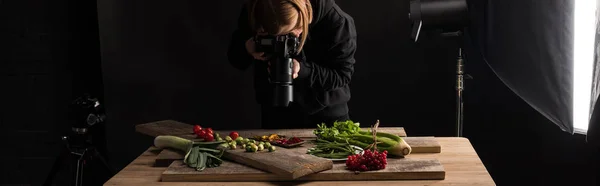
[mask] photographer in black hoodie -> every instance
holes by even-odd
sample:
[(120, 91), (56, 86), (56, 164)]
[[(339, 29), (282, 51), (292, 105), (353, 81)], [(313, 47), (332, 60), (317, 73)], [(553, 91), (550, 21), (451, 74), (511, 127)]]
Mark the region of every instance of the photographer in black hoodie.
[[(353, 18), (347, 14), (332, 0), (248, 0), (242, 9), (238, 22), (238, 28), (233, 32), (228, 54), (230, 63), (235, 67), (242, 70), (254, 65), (254, 77), (256, 98), (262, 109), (262, 128), (316, 128), (316, 124), (325, 123), (330, 125), (335, 121), (344, 121), (350, 119), (348, 105), (351, 95), (349, 86), (354, 70), (356, 43), (356, 32)], [(268, 80), (269, 76), (267, 58), (264, 54), (256, 52), (253, 37), (266, 34), (273, 35), (281, 35), (292, 34), (300, 39), (300, 48), (298, 54), (294, 57), (293, 73), (294, 101), (288, 108), (272, 108), (270, 102), (273, 89)]]

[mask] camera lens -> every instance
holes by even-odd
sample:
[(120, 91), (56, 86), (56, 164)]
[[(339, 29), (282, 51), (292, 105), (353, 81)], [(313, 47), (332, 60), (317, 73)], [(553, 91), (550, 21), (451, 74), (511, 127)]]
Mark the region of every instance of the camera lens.
[(278, 107), (288, 107), (291, 101), (292, 103), (293, 101), (293, 86), (289, 84), (279, 84), (274, 87), (274, 89), (273, 106)]

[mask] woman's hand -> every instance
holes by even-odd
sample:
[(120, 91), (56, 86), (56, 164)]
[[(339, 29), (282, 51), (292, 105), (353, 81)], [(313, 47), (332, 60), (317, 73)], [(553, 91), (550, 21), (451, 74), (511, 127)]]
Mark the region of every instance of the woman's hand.
[(299, 62), (295, 59), (293, 59), (293, 67), (292, 72), (293, 72), (292, 76), (294, 80), (295, 79), (298, 77), (299, 70), (300, 72), (300, 67)]
[[(300, 68), (299, 62), (295, 59), (293, 59), (292, 77), (294, 79), (296, 79), (298, 77), (298, 75)], [(270, 62), (268, 62), (268, 66), (269, 68), (270, 66)], [(270, 74), (270, 71), (268, 67), (267, 70)]]
[(265, 61), (267, 59), (263, 56), (264, 54), (264, 52), (256, 52), (256, 47), (253, 38), (251, 38), (247, 40), (245, 44), (247, 51), (254, 59)]

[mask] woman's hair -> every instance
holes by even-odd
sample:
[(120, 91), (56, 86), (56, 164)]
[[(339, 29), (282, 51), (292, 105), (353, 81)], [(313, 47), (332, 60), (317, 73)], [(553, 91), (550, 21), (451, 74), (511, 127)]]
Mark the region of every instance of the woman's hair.
[(262, 28), (266, 33), (277, 35), (285, 34), (286, 30), (282, 30), (287, 26), (295, 22), (296, 20), (296, 25), (292, 28), (302, 28), (302, 33), (300, 37), (300, 44), (298, 50), (299, 53), (302, 49), (307, 38), (309, 25), (312, 20), (312, 7), (309, 0), (249, 0), (248, 7), (249, 19), (250, 25), (255, 31)]

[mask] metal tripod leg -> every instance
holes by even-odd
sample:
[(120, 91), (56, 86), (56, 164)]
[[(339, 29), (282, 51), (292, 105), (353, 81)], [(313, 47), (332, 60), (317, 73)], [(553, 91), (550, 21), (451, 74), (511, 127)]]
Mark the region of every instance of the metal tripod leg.
[(56, 176), (58, 171), (65, 165), (61, 162), (63, 162), (70, 159), (71, 151), (70, 147), (67, 140), (68, 138), (67, 136), (63, 136), (62, 135), (61, 140), (64, 144), (64, 148), (61, 148), (61, 149), (58, 156), (55, 160), (50, 171), (48, 176), (47, 176), (45, 181), (43, 185), (47, 186), (52, 184)]
[(101, 162), (109, 172), (111, 176), (115, 174), (114, 168), (113, 170), (112, 168), (108, 163), (104, 157), (100, 154), (98, 150), (94, 149), (94, 157), (99, 159)]
[(51, 169), (48, 176), (47, 176), (45, 181), (43, 185), (48, 186), (53, 182), (57, 173), (63, 166), (62, 162), (67, 158), (64, 157), (68, 157), (69, 153), (67, 153), (63, 151), (62, 150), (59, 154), (59, 155), (55, 160)]
[(72, 153), (78, 155), (79, 157), (77, 160), (76, 173), (74, 183), (75, 181), (75, 186), (82, 186), (83, 184), (83, 177), (85, 161), (85, 157), (87, 153), (87, 149), (83, 149), (85, 150), (80, 154), (76, 153)]
[(77, 161), (76, 175), (75, 180), (75, 186), (79, 186), (83, 185), (83, 171), (85, 160), (84, 161), (83, 156), (81, 156)]

